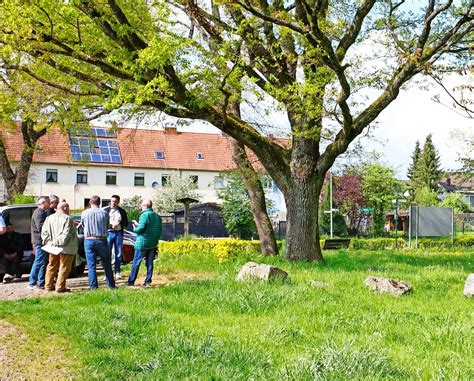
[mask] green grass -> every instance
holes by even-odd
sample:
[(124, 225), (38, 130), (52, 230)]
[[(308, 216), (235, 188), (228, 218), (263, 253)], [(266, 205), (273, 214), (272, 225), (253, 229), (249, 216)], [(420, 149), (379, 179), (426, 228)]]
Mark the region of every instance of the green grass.
[[(279, 380), (455, 379), (466, 380), (474, 378), (474, 299), (463, 298), (462, 291), (467, 274), (474, 271), (474, 250), (449, 254), (430, 252), (368, 252), (358, 251), (326, 253), (326, 264), (289, 263), (280, 259), (268, 258), (258, 260), (276, 264), (290, 273), (291, 282), (241, 284), (233, 281), (242, 262), (218, 264), (210, 260), (166, 258), (158, 262), (158, 271), (168, 273), (180, 270), (212, 274), (212, 279), (191, 281), (152, 289), (85, 292), (62, 297), (26, 300), (0, 303), (0, 317), (18, 326), (30, 336), (37, 338), (39, 347), (54, 334), (69, 339), (70, 345), (64, 356), (74, 360), (77, 379), (146, 380), (166, 379)], [(414, 292), (403, 297), (375, 294), (364, 287), (363, 281), (367, 275), (379, 275), (397, 278), (413, 283)], [(331, 284), (325, 288), (313, 288), (309, 284), (314, 278)]]

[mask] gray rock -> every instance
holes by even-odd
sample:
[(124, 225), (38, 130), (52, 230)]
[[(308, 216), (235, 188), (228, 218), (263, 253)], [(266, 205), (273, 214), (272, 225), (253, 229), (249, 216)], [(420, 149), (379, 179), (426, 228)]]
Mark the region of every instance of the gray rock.
[(274, 266), (264, 264), (260, 264), (253, 262), (248, 262), (241, 268), (236, 278), (237, 281), (254, 280), (259, 280), (270, 281), (276, 278), (285, 279), (288, 277), (288, 273)]
[(469, 274), (466, 280), (464, 290), (464, 294), (466, 297), (470, 297), (474, 296), (474, 274)]
[(409, 283), (403, 281), (381, 277), (374, 276), (370, 276), (365, 279), (364, 284), (370, 288), (371, 290), (376, 291), (382, 293), (390, 293), (394, 295), (399, 296), (404, 294), (412, 290), (412, 285)]
[(330, 283), (325, 282), (317, 280), (312, 280), (310, 283), (311, 286), (314, 287), (326, 287), (330, 286)]

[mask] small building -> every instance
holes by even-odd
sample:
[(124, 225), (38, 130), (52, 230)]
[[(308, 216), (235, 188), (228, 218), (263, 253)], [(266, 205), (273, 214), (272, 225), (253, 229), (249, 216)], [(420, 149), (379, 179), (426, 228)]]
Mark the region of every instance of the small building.
[[(191, 204), (189, 207), (189, 233), (201, 237), (228, 237), (229, 235), (225, 227), (224, 219), (221, 213), (221, 209), (217, 203), (208, 202), (208, 203)], [(184, 231), (184, 208), (172, 212), (175, 216), (174, 223), (174, 233), (175, 237), (183, 235)]]
[(463, 195), (464, 201), (466, 204), (470, 205), (471, 209), (474, 210), (474, 177), (467, 177), (460, 174), (454, 173), (446, 173), (445, 176), (438, 184), (440, 191), (440, 197), (443, 199), (449, 193), (459, 193)]

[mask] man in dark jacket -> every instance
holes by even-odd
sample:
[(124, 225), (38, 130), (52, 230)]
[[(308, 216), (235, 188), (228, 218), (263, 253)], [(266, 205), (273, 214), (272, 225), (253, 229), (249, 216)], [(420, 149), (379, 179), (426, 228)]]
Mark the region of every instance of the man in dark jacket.
[(48, 196), (40, 196), (37, 202), (38, 208), (33, 213), (31, 223), (31, 236), (35, 259), (30, 274), (28, 288), (36, 290), (44, 290), (45, 278), (45, 271), (48, 258), (47, 254), (42, 248), (41, 230), (45, 220), (48, 215), (48, 210), (50, 207), (50, 202)]
[(0, 261), (4, 268), (5, 274), (4, 279), (4, 283), (12, 281), (16, 275), (17, 278), (21, 277), (20, 269), (20, 265), (23, 255), (23, 238), (21, 234), (14, 231), (14, 226), (9, 222), (6, 227), (6, 234), (0, 236)]
[(119, 206), (120, 198), (118, 195), (112, 195), (110, 205), (103, 209), (109, 214), (109, 223), (107, 240), (111, 254), (113, 249), (115, 260), (114, 269), (115, 275), (115, 279), (121, 279), (122, 246), (124, 230), (129, 223), (127, 214), (125, 210)]
[(140, 214), (138, 224), (134, 228), (133, 232), (137, 234), (137, 237), (135, 243), (135, 250), (131, 272), (127, 282), (127, 286), (133, 286), (138, 275), (138, 271), (142, 260), (145, 259), (147, 271), (146, 278), (144, 284), (146, 286), (150, 286), (151, 284), (153, 272), (153, 261), (157, 252), (157, 247), (162, 231), (161, 217), (152, 210), (152, 200), (144, 200), (141, 205), (142, 211)]

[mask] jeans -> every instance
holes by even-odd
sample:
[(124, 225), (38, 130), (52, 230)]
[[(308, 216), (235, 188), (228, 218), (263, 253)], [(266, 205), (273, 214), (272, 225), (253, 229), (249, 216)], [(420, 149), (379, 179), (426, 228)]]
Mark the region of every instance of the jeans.
[(43, 250), (41, 244), (34, 244), (35, 257), (32, 268), (30, 273), (29, 282), (30, 286), (44, 286), (45, 282), (45, 275), (46, 265), (48, 261), (48, 253)]
[(121, 231), (109, 231), (108, 234), (108, 239), (107, 239), (110, 252), (112, 253), (112, 247), (114, 252), (115, 260), (114, 269), (115, 273), (120, 273), (121, 271), (122, 254), (123, 232)]
[(108, 288), (115, 288), (115, 283), (111, 263), (111, 256), (107, 241), (103, 240), (93, 240), (85, 239), (84, 242), (85, 253), (87, 262), (88, 270), (88, 274), (90, 289), (94, 289), (98, 288), (98, 283), (97, 279), (96, 266), (97, 256), (99, 256), (101, 260), (105, 272), (107, 284)]
[(142, 260), (145, 258), (145, 260), (147, 271), (146, 278), (144, 284), (147, 285), (151, 284), (153, 272), (153, 263), (157, 248), (153, 249), (149, 249), (143, 250), (135, 249), (132, 267), (131, 272), (129, 278), (127, 282), (128, 285), (134, 285), (135, 282), (138, 275), (139, 268)]

